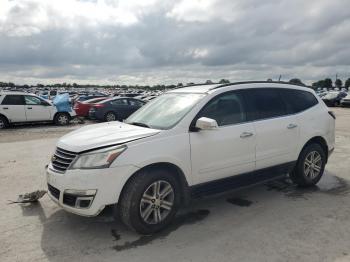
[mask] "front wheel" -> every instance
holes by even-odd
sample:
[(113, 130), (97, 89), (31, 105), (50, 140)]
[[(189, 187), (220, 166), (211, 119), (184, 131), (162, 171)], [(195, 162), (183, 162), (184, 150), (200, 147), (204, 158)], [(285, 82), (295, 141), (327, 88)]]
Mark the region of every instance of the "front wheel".
[(54, 122), (56, 125), (65, 126), (63, 125), (68, 125), (70, 120), (70, 116), (66, 113), (57, 113), (55, 117)]
[(321, 178), (323, 174), (325, 168), (326, 160), (326, 156), (324, 151), (319, 144), (310, 144), (303, 149), (300, 155), (296, 165), (293, 171), (291, 172), (290, 177), (292, 181), (300, 186), (311, 186), (317, 184)]
[(0, 129), (4, 129), (8, 127), (8, 122), (6, 118), (2, 116), (0, 116)]
[(164, 169), (151, 169), (153, 170), (142, 171), (133, 177), (127, 184), (123, 190), (116, 212), (118, 212), (122, 222), (132, 229), (141, 234), (151, 234), (161, 230), (171, 223), (177, 211), (181, 201), (179, 185), (178, 181), (172, 173)]

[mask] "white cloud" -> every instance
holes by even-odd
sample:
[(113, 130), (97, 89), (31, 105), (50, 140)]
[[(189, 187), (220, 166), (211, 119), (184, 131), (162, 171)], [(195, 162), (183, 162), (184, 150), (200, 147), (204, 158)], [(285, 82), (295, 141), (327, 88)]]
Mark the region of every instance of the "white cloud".
[(111, 82), (116, 81), (141, 83), (174, 82), (189, 82), (209, 79), (231, 78), (231, 80), (264, 79), (282, 74), (286, 77), (299, 77), (309, 81), (338, 73), (348, 78), (350, 62), (350, 11), (347, 0), (205, 0), (49, 0), (0, 0), (0, 81), (34, 82), (39, 81), (74, 81)]

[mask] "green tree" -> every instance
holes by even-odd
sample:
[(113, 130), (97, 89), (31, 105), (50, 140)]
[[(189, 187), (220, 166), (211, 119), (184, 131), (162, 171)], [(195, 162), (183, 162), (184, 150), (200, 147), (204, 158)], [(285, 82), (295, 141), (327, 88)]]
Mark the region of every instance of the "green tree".
[(225, 84), (230, 83), (230, 81), (226, 79), (222, 79), (218, 82), (221, 84)]
[(341, 88), (343, 84), (341, 79), (336, 79), (335, 84), (335, 85), (337, 88)]
[(350, 78), (348, 78), (345, 82), (344, 87), (349, 90), (350, 84)]
[(297, 78), (292, 78), (294, 79), (290, 79), (289, 82), (290, 83), (298, 85), (306, 86), (305, 85), (301, 80)]
[(327, 88), (332, 88), (333, 87), (333, 83), (331, 79), (330, 78), (326, 78), (324, 81), (324, 87)]

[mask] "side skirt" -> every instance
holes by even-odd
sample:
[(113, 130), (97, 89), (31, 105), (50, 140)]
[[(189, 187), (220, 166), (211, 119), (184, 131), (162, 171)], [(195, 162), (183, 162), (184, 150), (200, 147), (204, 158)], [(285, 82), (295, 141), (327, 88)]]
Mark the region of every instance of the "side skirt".
[(190, 193), (192, 198), (198, 198), (203, 197), (209, 195), (218, 194), (226, 191), (230, 191), (257, 184), (261, 183), (266, 181), (275, 179), (285, 175), (292, 171), (296, 163), (296, 161), (291, 162), (251, 172), (226, 178), (203, 183), (196, 185), (190, 187)]

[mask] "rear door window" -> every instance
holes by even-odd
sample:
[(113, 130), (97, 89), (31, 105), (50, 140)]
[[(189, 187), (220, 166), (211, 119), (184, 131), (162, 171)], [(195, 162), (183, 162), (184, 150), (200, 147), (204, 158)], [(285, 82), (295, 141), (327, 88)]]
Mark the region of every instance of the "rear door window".
[(111, 105), (128, 105), (128, 103), (127, 99), (115, 99), (117, 100), (113, 100), (109, 103), (111, 103)]
[(24, 100), (22, 95), (6, 95), (2, 102), (2, 105), (24, 105)]
[(282, 99), (280, 94), (276, 88), (260, 88), (256, 89), (245, 89), (244, 91), (246, 99), (248, 106), (248, 114), (249, 120), (260, 120), (278, 117), (283, 116), (287, 114), (287, 110), (285, 102)]
[(311, 93), (306, 91), (293, 89), (282, 89), (282, 87), (279, 91), (281, 95), (287, 106), (289, 114), (290, 113), (298, 113), (308, 109), (318, 104), (318, 101), (315, 96)]

